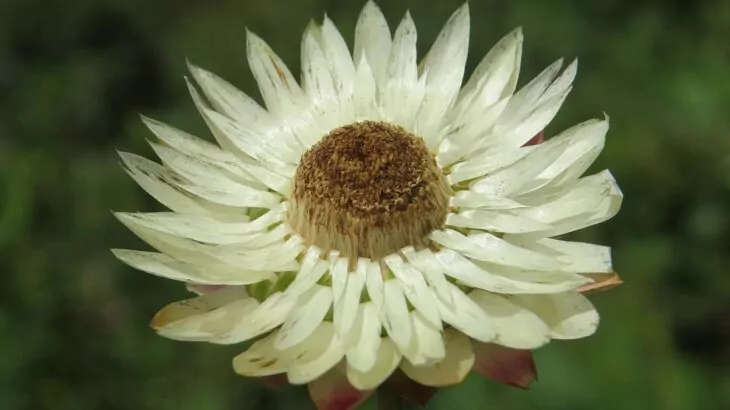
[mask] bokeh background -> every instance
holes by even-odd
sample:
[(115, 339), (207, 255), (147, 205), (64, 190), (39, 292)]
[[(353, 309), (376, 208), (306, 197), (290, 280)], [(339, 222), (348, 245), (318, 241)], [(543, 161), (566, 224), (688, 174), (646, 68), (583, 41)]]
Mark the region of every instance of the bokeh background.
[[(220, 75), (259, 98), (245, 59), (245, 27), (249, 27), (267, 40), (296, 73), (299, 68), (299, 38), (309, 19), (328, 12), (352, 45), (354, 26), (363, 1), (143, 0), (1, 0), (0, 5), (0, 367), (0, 409), (107, 410), (188, 410), (309, 409), (305, 389), (266, 390), (261, 383), (233, 375), (229, 359), (243, 348), (179, 343), (157, 337), (146, 324), (159, 307), (188, 295), (181, 285), (131, 270), (114, 259), (108, 247), (144, 248), (143, 244), (114, 219), (109, 210), (129, 211), (162, 209), (121, 171), (116, 149), (152, 156), (139, 112), (208, 138), (208, 134), (188, 97), (184, 81), (186, 58)], [(576, 234), (574, 238), (613, 246), (616, 267), (627, 282), (622, 288), (593, 297), (602, 314), (602, 326), (594, 337), (571, 343), (554, 342), (536, 353), (541, 379), (529, 392), (513, 389), (473, 376), (460, 386), (443, 390), (429, 403), (428, 409), (637, 409), (729, 409), (730, 401), (730, 135), (730, 1), (597, 0), (593, 1), (472, 1), (471, 69), (501, 36), (520, 24), (526, 35), (521, 85), (560, 56), (580, 58), (576, 88), (547, 134), (607, 112), (612, 120), (607, 146), (595, 169), (610, 168), (626, 194), (622, 211), (612, 221)], [(379, 1), (393, 27), (409, 7), (419, 28), (419, 49), (425, 51), (459, 1)]]

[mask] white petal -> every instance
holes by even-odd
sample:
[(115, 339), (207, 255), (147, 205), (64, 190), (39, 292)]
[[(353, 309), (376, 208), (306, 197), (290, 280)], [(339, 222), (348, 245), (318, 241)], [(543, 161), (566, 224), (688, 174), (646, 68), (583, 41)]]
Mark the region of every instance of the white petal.
[(474, 339), (484, 342), (491, 342), (496, 336), (496, 330), (492, 321), (485, 311), (477, 305), (455, 285), (449, 283), (448, 285), (451, 291), (451, 303), (447, 303), (439, 298), (438, 302), (439, 312), (444, 322), (449, 324)]
[(468, 3), (464, 3), (449, 19), (422, 63), (422, 71), (428, 73), (426, 85), (426, 90), (421, 107), (418, 113), (417, 130), (429, 148), (435, 150), (441, 141), (442, 134), (441, 129), (444, 118), (457, 96), (463, 77), (468, 50), (470, 24)]
[(274, 348), (273, 342), (275, 335), (275, 333), (255, 342), (244, 352), (240, 354), (233, 359), (233, 368), (239, 374), (252, 377), (262, 377), (277, 374), (284, 373), (287, 369), (293, 358), (292, 352), (283, 352)]
[(446, 355), (443, 360), (432, 365), (428, 366), (415, 366), (407, 361), (402, 361), (401, 368), (406, 375), (418, 383), (428, 386), (439, 387), (454, 385), (462, 382), (467, 375), (471, 370), (475, 360), (470, 341), (465, 335), (453, 329), (447, 329), (444, 333), (444, 342), (446, 349)]
[(111, 250), (118, 259), (136, 269), (158, 276), (188, 283), (218, 285), (245, 285), (259, 282), (273, 277), (275, 273), (268, 271), (254, 271), (238, 269), (232, 269), (220, 266), (216, 270), (215, 266), (202, 269), (196, 265), (177, 260), (167, 255), (161, 253), (137, 251), (121, 249)]
[(252, 32), (247, 31), (247, 54), (249, 65), (256, 80), (267, 108), (275, 115), (284, 118), (297, 112), (304, 97), (303, 92), (286, 66), (283, 62), (264, 41)]
[(492, 293), (476, 290), (469, 295), (492, 319), (497, 332), (497, 337), (494, 342), (501, 345), (517, 349), (535, 349), (547, 343), (550, 339), (550, 327), (533, 312), (523, 306), (511, 302), (509, 298)]
[(488, 193), (497, 196), (507, 196), (517, 191), (524, 185), (534, 179), (559, 157), (566, 149), (570, 142), (570, 139), (551, 139), (544, 143), (531, 147), (520, 148), (529, 151), (524, 157), (513, 163), (470, 184), (470, 190), (480, 193)]
[(426, 283), (421, 273), (408, 263), (404, 262), (400, 256), (396, 254), (392, 254), (384, 258), (384, 262), (391, 270), (407, 299), (431, 326), (438, 330), (441, 330), (441, 321), (436, 304), (436, 299)]
[(252, 221), (248, 221), (248, 217), (244, 215), (222, 215), (186, 214), (167, 212), (141, 213), (114, 213), (119, 218), (126, 219), (133, 223), (155, 230), (179, 237), (192, 239), (196, 241), (215, 244), (230, 244), (242, 242), (252, 233), (258, 233), (282, 222), (284, 215), (284, 207), (279, 207), (269, 211)]
[(175, 178), (172, 173), (160, 165), (135, 154), (119, 152), (119, 154), (126, 168), (127, 173), (149, 194), (159, 202), (173, 211), (187, 213), (208, 213), (212, 210), (198, 199), (186, 192), (182, 192), (174, 187), (171, 181)]
[[(237, 246), (218, 247), (212, 250), (212, 254), (220, 260), (234, 266), (245, 266), (254, 270), (263, 270), (284, 271), (298, 269), (297, 257), (306, 247), (303, 243), (303, 239), (298, 236), (292, 236), (284, 242), (279, 241), (265, 247), (253, 249)], [(281, 233), (285, 234), (291, 230), (287, 225), (281, 225), (272, 232), (281, 229)]]
[(387, 21), (380, 9), (373, 1), (368, 1), (364, 7), (360, 15), (355, 29), (354, 56), (353, 60), (358, 64), (365, 57), (368, 65), (372, 68), (373, 75), (379, 85), (383, 81), (391, 47), (391, 36)]
[[(255, 299), (239, 296), (237, 300), (231, 300), (230, 295), (221, 296), (222, 291), (172, 304), (166, 307), (157, 314), (153, 320), (153, 326), (160, 335), (174, 340), (191, 341), (209, 341), (216, 338), (230, 330), (243, 317), (256, 309), (259, 304)], [(226, 303), (221, 306), (216, 306), (223, 301), (222, 297), (228, 299)], [(176, 315), (184, 315), (180, 320), (174, 320)], [(155, 326), (156, 323), (167, 323), (163, 326)]]
[(312, 288), (329, 269), (328, 263), (320, 258), (321, 251), (315, 247), (309, 247), (301, 263), (301, 266), (294, 280), (286, 290), (285, 293), (287, 297), (295, 299)]
[(570, 272), (593, 273), (604, 273), (613, 272), (613, 268), (611, 260), (611, 251), (609, 247), (587, 243), (563, 241), (545, 238), (535, 241), (518, 241), (519, 246), (556, 258), (562, 265), (562, 269)]
[(464, 110), (470, 106), (488, 106), (494, 104), (500, 99), (513, 74), (518, 63), (515, 56), (518, 51), (523, 40), (522, 30), (518, 28), (501, 39), (486, 55), (473, 72), (469, 80), (460, 92), (459, 101)]
[(323, 320), (332, 305), (332, 292), (330, 287), (315, 285), (313, 288), (299, 297), (297, 308), (292, 311), (287, 319), (282, 326), (277, 332), (274, 341), (274, 346), (280, 350), (285, 350), (294, 346), (305, 340), (319, 325)]
[(378, 312), (382, 311), (384, 303), (384, 283), (382, 273), (379, 264), (372, 261), (368, 263), (367, 270), (366, 289), (369, 296)]
[(505, 111), (504, 116), (500, 119), (500, 123), (504, 125), (517, 122), (534, 110), (536, 103), (554, 80), (560, 71), (563, 65), (563, 59), (559, 59), (545, 69), (513, 96), (508, 107)]
[(445, 355), (445, 349), (442, 337), (442, 330), (441, 325), (437, 328), (427, 321), (420, 312), (416, 311), (410, 312), (413, 328), (413, 335), (410, 348), (402, 352), (409, 362), (416, 366), (429, 365), (435, 363), (443, 359)]
[(524, 216), (516, 215), (509, 211), (475, 210), (466, 210), (455, 214), (451, 213), (447, 215), (446, 224), (448, 226), (469, 228), (497, 232), (519, 234), (547, 231), (552, 227), (549, 225)]
[(188, 66), (193, 76), (197, 82), (215, 110), (226, 115), (230, 118), (254, 130), (264, 138), (281, 141), (301, 155), (305, 150), (292, 131), (278, 123), (276, 119), (255, 101), (250, 97), (229, 83), (214, 74), (200, 68), (189, 63)]
[(400, 250), (410, 263), (421, 272), (434, 290), (435, 293), (439, 298), (447, 303), (452, 303), (452, 295), (446, 278), (438, 262), (431, 251), (427, 248), (417, 252), (411, 246)]
[(223, 150), (214, 144), (160, 122), (143, 116), (142, 121), (159, 139), (169, 146), (181, 152), (194, 157), (201, 157), (220, 162), (238, 162), (237, 158), (231, 153)]
[(242, 124), (238, 123), (215, 111), (203, 108), (201, 112), (212, 132), (219, 137), (219, 142), (223, 137), (234, 147), (257, 161), (263, 166), (284, 176), (293, 176), (293, 167), (299, 160), (301, 153), (292, 149), (285, 141), (272, 138), (266, 138)]
[(302, 41), (302, 86), (309, 98), (316, 116), (323, 128), (330, 129), (335, 128), (341, 120), (339, 93), (335, 86), (330, 69), (329, 64), (318, 39), (321, 35), (320, 29), (316, 23), (311, 22), (305, 31)]
[(543, 283), (512, 279), (497, 275), (482, 268), (470, 261), (459, 253), (448, 249), (443, 249), (436, 254), (436, 257), (439, 261), (447, 274), (471, 287), (497, 293), (506, 294), (534, 294), (557, 293), (573, 289), (577, 285), (573, 282)]
[(377, 387), (385, 381), (393, 372), (397, 367), (401, 360), (401, 356), (393, 342), (387, 338), (383, 338), (380, 343), (376, 354), (377, 360), (374, 366), (367, 371), (361, 371), (348, 364), (347, 371), (347, 376), (349, 381), (352, 385), (360, 390), (369, 390)]
[[(501, 116), (509, 101), (509, 97), (482, 109), (473, 108), (476, 112), (475, 116), (468, 119), (461, 118), (451, 121), (453, 122), (440, 145), (438, 150), (437, 161), (440, 166), (444, 168), (463, 158), (473, 157), (476, 152), (480, 152), (481, 148), (490, 142), (496, 137), (492, 134), (491, 129), (495, 123)], [(497, 152), (505, 152), (501, 150)]]
[(461, 182), (477, 178), (508, 167), (520, 160), (537, 148), (535, 145), (518, 149), (503, 150), (497, 151), (488, 151), (475, 155), (473, 150), (467, 150), (468, 156), (466, 161), (453, 165), (448, 176), (449, 181), (452, 185)]
[(287, 374), (289, 382), (293, 384), (305, 384), (317, 378), (333, 367), (343, 359), (344, 351), (342, 344), (335, 331), (334, 326), (331, 322), (322, 322), (312, 334), (298, 349), (298, 355), (289, 368)]
[(281, 325), (285, 321), (292, 309), (296, 307), (296, 302), (290, 299), (282, 297), (281, 293), (277, 292), (270, 295), (254, 310), (249, 312), (240, 319), (233, 328), (217, 337), (210, 342), (222, 344), (234, 344), (246, 341), (266, 333)]
[(438, 244), (455, 250), (472, 259), (528, 269), (546, 270), (557, 269), (561, 266), (554, 258), (516, 246), (489, 233), (473, 234), (465, 236), (451, 229), (432, 231), (430, 238)]
[(324, 53), (330, 65), (330, 71), (334, 81), (335, 88), (338, 92), (340, 96), (340, 100), (343, 105), (347, 104), (350, 100), (354, 82), (355, 70), (354, 64), (345, 41), (338, 30), (330, 19), (325, 15), (321, 30), (321, 42)]
[(462, 208), (475, 209), (498, 210), (508, 210), (512, 209), (523, 208), (528, 206), (512, 199), (493, 195), (489, 193), (479, 193), (468, 190), (463, 191), (458, 191), (450, 200), (450, 206)]
[(574, 289), (592, 283), (592, 279), (580, 274), (563, 270), (547, 270), (540, 270), (521, 268), (509, 267), (488, 262), (472, 260), (473, 263), (482, 269), (496, 276), (524, 283), (537, 283), (555, 286), (562, 289)]
[(562, 138), (570, 139), (570, 143), (564, 152), (536, 178), (532, 185), (524, 187), (531, 191), (545, 186), (549, 188), (573, 182), (583, 174), (598, 156), (604, 146), (605, 138), (609, 125), (607, 120), (590, 120), (572, 127), (552, 139)]
[(348, 345), (346, 353), (348, 366), (360, 372), (368, 372), (375, 366), (378, 358), (377, 354), (381, 341), (381, 323), (378, 317), (378, 310), (372, 302), (367, 302), (359, 305), (357, 315), (352, 326), (352, 332), (348, 339)]
[(554, 295), (519, 295), (514, 297), (514, 302), (521, 304), (534, 312), (551, 327), (551, 336), (556, 339), (576, 339), (589, 336), (595, 332), (599, 323), (599, 315), (589, 300), (578, 292), (568, 292)]
[(619, 210), (623, 196), (613, 176), (607, 171), (603, 171), (597, 174), (583, 178), (571, 186), (565, 188), (560, 196), (556, 200), (538, 206), (510, 211), (520, 217), (539, 221), (551, 225), (549, 229), (532, 233), (536, 236), (550, 237), (560, 235), (590, 226), (607, 220), (614, 216)]
[[(395, 33), (386, 71), (386, 83), (380, 89), (380, 101), (386, 120), (402, 126), (407, 130), (413, 130), (415, 114), (422, 101), (417, 99), (422, 97), (426, 89), (418, 87), (418, 77), (416, 62), (417, 53), (416, 48), (416, 28), (408, 11)], [(413, 91), (419, 88), (420, 92)]]
[(412, 326), (406, 302), (401, 286), (397, 280), (389, 280), (384, 283), (384, 300), (383, 311), (381, 317), (382, 324), (387, 333), (393, 341), (399, 348), (402, 351), (407, 349), (411, 341), (412, 333)]
[(360, 303), (361, 295), (364, 288), (367, 275), (367, 259), (361, 258), (358, 262), (355, 271), (348, 274), (347, 284), (338, 304), (334, 306), (334, 322), (339, 335), (347, 343), (349, 340), (347, 336), (354, 324)]
[(330, 259), (330, 274), (332, 282), (332, 289), (334, 300), (334, 306), (338, 307), (345, 292), (349, 276), (349, 271), (348, 266), (349, 260), (346, 258), (339, 258), (335, 257)]
[(360, 61), (357, 67), (353, 96), (353, 102), (355, 109), (356, 121), (369, 120), (378, 120), (382, 117), (377, 105), (377, 90), (376, 81), (369, 65), (368, 60), (363, 58)]

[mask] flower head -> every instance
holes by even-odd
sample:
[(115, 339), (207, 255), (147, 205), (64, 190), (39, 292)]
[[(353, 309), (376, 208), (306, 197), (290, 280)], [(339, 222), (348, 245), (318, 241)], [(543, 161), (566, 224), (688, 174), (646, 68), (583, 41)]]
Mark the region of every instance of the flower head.
[(331, 20), (310, 24), (303, 37), (301, 85), (263, 40), (249, 32), (247, 44), (248, 59), (267, 109), (218, 77), (193, 65), (190, 69), (197, 85), (188, 84), (196, 105), (219, 145), (214, 145), (156, 121), (143, 119), (160, 141), (151, 143), (163, 165), (124, 152), (121, 157), (131, 177), (172, 212), (117, 214), (121, 221), (159, 252), (114, 250), (119, 259), (140, 270), (186, 283), (199, 296), (166, 306), (152, 321), (160, 335), (179, 340), (230, 344), (255, 341), (232, 361), (236, 372), (248, 376), (284, 375), (291, 384), (306, 384), (321, 409), (351, 408), (398, 371), (396, 389), (413, 391), (407, 383), (437, 387), (460, 383), (471, 369), (510, 384), (526, 388), (536, 375), (530, 351), (556, 339), (576, 339), (594, 333), (599, 315), (581, 292), (615, 285), (608, 247), (550, 239), (606, 220), (616, 213), (623, 197), (609, 172), (581, 176), (603, 148), (608, 120), (589, 120), (543, 142), (541, 132), (556, 114), (570, 90), (576, 71), (575, 61), (563, 69), (559, 60), (515, 93), (523, 43), (520, 29), (508, 34), (489, 52), (462, 88), (469, 37), (468, 5), (454, 12), (425, 58), (417, 63), (415, 25), (407, 13), (392, 37), (385, 19), (376, 5), (368, 1), (358, 21), (353, 56)]

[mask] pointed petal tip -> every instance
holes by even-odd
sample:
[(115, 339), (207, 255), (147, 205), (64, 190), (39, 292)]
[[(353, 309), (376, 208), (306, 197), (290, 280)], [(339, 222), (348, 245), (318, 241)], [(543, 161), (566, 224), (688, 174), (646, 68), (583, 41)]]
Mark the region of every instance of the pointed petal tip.
[(624, 283), (624, 282), (617, 272), (607, 273), (587, 274), (583, 275), (593, 280), (593, 282), (587, 284), (579, 287), (577, 290), (584, 294), (589, 294), (602, 292), (614, 289)]

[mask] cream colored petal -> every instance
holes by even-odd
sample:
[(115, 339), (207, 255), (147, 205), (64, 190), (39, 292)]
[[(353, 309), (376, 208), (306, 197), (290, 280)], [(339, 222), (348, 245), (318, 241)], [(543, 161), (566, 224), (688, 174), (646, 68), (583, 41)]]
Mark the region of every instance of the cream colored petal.
[(356, 369), (352, 366), (348, 364), (347, 371), (347, 376), (350, 383), (359, 390), (368, 390), (376, 388), (388, 378), (398, 366), (401, 360), (401, 356), (393, 342), (388, 338), (382, 338), (376, 354), (377, 359), (375, 364), (370, 370), (363, 372)]
[(400, 367), (407, 376), (419, 383), (427, 386), (442, 387), (453, 385), (461, 383), (472, 368), (475, 358), (469, 338), (465, 335), (453, 329), (446, 329), (443, 334), (443, 338), (446, 351), (446, 354), (442, 361), (432, 365), (426, 366), (415, 366), (407, 361), (403, 361)]
[(300, 267), (294, 280), (286, 290), (285, 295), (289, 298), (295, 299), (300, 295), (305, 293), (315, 285), (329, 269), (328, 263), (320, 258), (321, 250), (315, 247), (309, 247), (304, 255)]
[(577, 275), (575, 281), (568, 281), (552, 283), (543, 283), (534, 281), (529, 278), (510, 278), (485, 269), (485, 265), (477, 265), (459, 253), (448, 249), (443, 249), (435, 255), (447, 274), (471, 287), (492, 292), (504, 294), (534, 294), (559, 293), (572, 289), (590, 281)]
[(224, 215), (217, 216), (202, 214), (185, 214), (169, 212), (139, 213), (114, 213), (118, 218), (128, 220), (128, 223), (136, 224), (172, 235), (212, 244), (233, 244), (246, 241), (247, 237), (254, 233), (258, 233), (265, 230), (273, 225), (283, 221), (284, 209), (280, 207), (269, 211), (254, 221), (249, 221), (246, 215), (228, 217)]
[(424, 139), (428, 147), (434, 150), (438, 148), (443, 136), (442, 130), (446, 114), (450, 109), (457, 96), (463, 77), (468, 52), (470, 23), (468, 3), (464, 3), (449, 19), (421, 64), (421, 72), (427, 72), (426, 90), (417, 118), (417, 127), (420, 137)]
[(592, 335), (597, 329), (599, 322), (599, 315), (592, 303), (578, 291), (549, 295), (516, 295), (513, 300), (534, 312), (550, 326), (552, 339), (577, 339)]
[(297, 354), (295, 358), (288, 369), (287, 374), (289, 382), (293, 384), (305, 384), (311, 382), (325, 373), (341, 361), (344, 355), (344, 349), (342, 344), (334, 329), (334, 325), (330, 322), (322, 322), (306, 341), (300, 344), (297, 348)]
[(129, 153), (120, 152), (119, 154), (127, 172), (145, 191), (159, 202), (168, 208), (176, 212), (187, 213), (211, 213), (217, 210), (207, 205), (205, 200), (196, 197), (192, 194), (187, 192), (182, 192), (176, 188), (173, 182), (175, 177), (172, 173), (159, 164), (137, 155)]
[(276, 333), (275, 333), (255, 342), (244, 352), (234, 357), (232, 364), (235, 372), (243, 376), (256, 377), (261, 377), (284, 373), (294, 358), (293, 351), (282, 351), (274, 348), (273, 343)]
[(533, 312), (521, 305), (512, 303), (510, 298), (487, 292), (476, 290), (469, 294), (470, 298), (476, 302), (491, 318), (496, 329), (497, 335), (494, 343), (517, 349), (535, 349), (549, 342), (551, 331), (549, 326)]
[(165, 254), (121, 249), (112, 249), (113, 253), (118, 259), (134, 268), (157, 276), (189, 283), (204, 285), (245, 285), (260, 282), (274, 277), (274, 273), (270, 271), (257, 271), (233, 270), (221, 267), (219, 269), (209, 266), (205, 268), (192, 264), (177, 260)]
[(346, 342), (346, 354), (348, 366), (360, 372), (368, 372), (376, 365), (377, 357), (381, 341), (381, 322), (378, 316), (378, 310), (372, 302), (366, 302), (358, 306), (358, 312), (353, 324), (351, 332), (347, 337)]
[(151, 325), (161, 336), (177, 340), (192, 341), (210, 341), (229, 331), (239, 323), (243, 317), (255, 310), (258, 306), (258, 302), (254, 299), (244, 296), (241, 289), (226, 289), (220, 291), (179, 302), (172, 303), (158, 312), (152, 320)]
[(443, 271), (430, 249), (426, 249), (416, 252), (413, 247), (407, 247), (401, 250), (411, 265), (420, 271), (433, 289), (435, 294), (446, 303), (452, 303), (452, 294)]
[(344, 340), (348, 340), (348, 335), (355, 321), (360, 303), (361, 295), (364, 288), (367, 275), (367, 259), (361, 258), (357, 263), (355, 271), (348, 273), (348, 279), (341, 297), (338, 304), (335, 305), (333, 310), (334, 318), (334, 322), (339, 335)]
[(466, 110), (471, 106), (488, 106), (494, 104), (500, 99), (514, 72), (519, 66), (514, 56), (518, 52), (523, 40), (522, 28), (517, 28), (498, 41), (477, 66), (466, 84), (460, 92), (459, 99), (460, 110)]
[(392, 43), (391, 36), (387, 21), (380, 9), (373, 1), (368, 1), (362, 11), (357, 22), (355, 30), (354, 51), (353, 59), (357, 64), (364, 57), (371, 68), (377, 83), (381, 85), (383, 81)]
[(277, 292), (270, 295), (259, 305), (253, 310), (242, 316), (231, 329), (215, 338), (210, 342), (221, 344), (234, 344), (243, 342), (252, 339), (268, 332), (279, 326), (285, 321), (292, 309), (296, 308), (296, 302), (286, 298), (283, 298), (281, 293)]
[(471, 259), (527, 269), (546, 270), (558, 270), (561, 266), (555, 258), (522, 248), (489, 233), (484, 233), (464, 235), (452, 229), (436, 230), (430, 234), (430, 238), (440, 245), (460, 252)]
[(592, 273), (609, 273), (613, 271), (611, 259), (611, 251), (610, 247), (586, 243), (565, 241), (546, 238), (535, 241), (529, 240), (520, 240), (514, 237), (513, 242), (522, 247), (555, 258), (562, 265), (561, 269), (571, 272)]
[(324, 319), (332, 304), (332, 293), (331, 288), (325, 286), (315, 285), (312, 289), (300, 296), (297, 302), (297, 308), (292, 310), (288, 317), (276, 334), (274, 341), (274, 346), (280, 350), (286, 350), (302, 342), (311, 335)]
[(435, 327), (428, 321), (417, 311), (412, 311), (410, 314), (413, 325), (413, 335), (409, 348), (402, 351), (403, 355), (407, 358), (409, 362), (417, 366), (428, 365), (441, 361), (445, 355), (445, 349), (442, 337), (442, 327)]
[(384, 303), (381, 318), (382, 324), (387, 333), (396, 345), (402, 350), (408, 349), (412, 336), (412, 325), (405, 297), (401, 287), (397, 280), (389, 280), (384, 283)]
[(247, 54), (249, 65), (256, 80), (268, 110), (281, 118), (285, 118), (296, 113), (304, 96), (303, 92), (286, 66), (283, 62), (264, 41), (252, 32), (247, 31)]
[(441, 321), (436, 304), (436, 298), (419, 271), (401, 258), (399, 254), (391, 254), (383, 259), (385, 263), (393, 273), (399, 283), (404, 294), (410, 303), (434, 329), (440, 330), (442, 326)]
[(382, 311), (384, 302), (384, 283), (382, 273), (379, 264), (372, 261), (368, 263), (367, 269), (366, 288), (369, 297), (372, 301), (379, 314)]
[(439, 312), (444, 322), (449, 324), (474, 339), (487, 342), (494, 340), (496, 336), (496, 329), (491, 319), (485, 311), (453, 284), (449, 283), (448, 286), (451, 292), (451, 302), (448, 303), (441, 299), (438, 300)]

